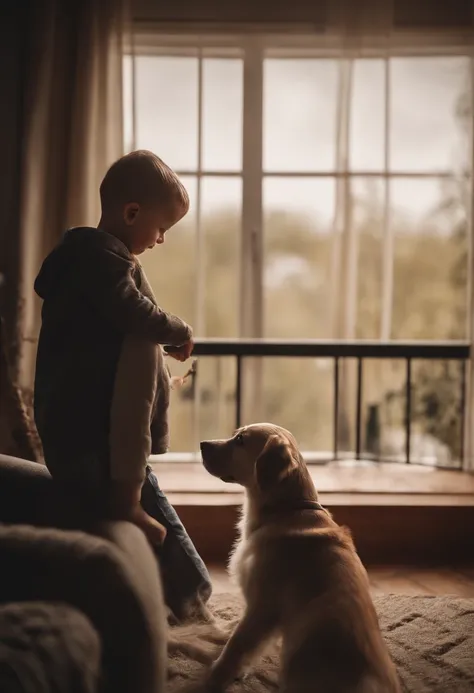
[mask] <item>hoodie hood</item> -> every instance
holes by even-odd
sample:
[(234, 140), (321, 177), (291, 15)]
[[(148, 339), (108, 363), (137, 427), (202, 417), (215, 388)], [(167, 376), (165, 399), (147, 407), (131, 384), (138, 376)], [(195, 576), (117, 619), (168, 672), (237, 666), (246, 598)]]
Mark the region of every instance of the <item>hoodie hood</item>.
[(74, 266), (80, 261), (96, 249), (104, 248), (108, 249), (131, 261), (132, 257), (124, 244), (114, 236), (99, 229), (91, 227), (76, 227), (68, 230), (64, 233), (62, 240), (46, 258), (43, 263), (34, 284), (34, 290), (39, 297), (44, 300), (53, 296), (63, 289), (73, 275)]

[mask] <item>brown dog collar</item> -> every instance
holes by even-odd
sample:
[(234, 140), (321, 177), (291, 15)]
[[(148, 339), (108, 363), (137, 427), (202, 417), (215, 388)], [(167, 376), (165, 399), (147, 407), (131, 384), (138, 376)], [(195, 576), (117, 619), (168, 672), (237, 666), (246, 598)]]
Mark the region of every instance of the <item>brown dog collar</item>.
[(319, 502), (310, 500), (303, 500), (294, 503), (288, 504), (284, 503), (280, 505), (271, 507), (265, 506), (262, 507), (262, 512), (265, 514), (273, 514), (283, 512), (295, 512), (305, 510), (310, 510), (323, 511), (327, 513), (327, 511)]

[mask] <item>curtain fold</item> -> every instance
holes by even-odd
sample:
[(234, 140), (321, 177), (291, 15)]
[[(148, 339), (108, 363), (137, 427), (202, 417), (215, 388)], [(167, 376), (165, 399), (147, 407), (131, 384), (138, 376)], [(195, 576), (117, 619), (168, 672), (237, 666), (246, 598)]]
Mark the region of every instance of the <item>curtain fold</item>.
[[(467, 365), (467, 386), (466, 407), (464, 419), (464, 434), (465, 462), (464, 466), (467, 471), (474, 473), (474, 230), (474, 148), (471, 144), (471, 155), (473, 156), (471, 177), (470, 218), (469, 263), (468, 271), (470, 275), (469, 280), (469, 306), (470, 310), (469, 331), (468, 338), (470, 342), (471, 355)], [(474, 118), (474, 69), (471, 73), (471, 118)], [(471, 56), (472, 63), (474, 66), (474, 43), (473, 41)], [(474, 122), (472, 126), (471, 142), (474, 142)]]
[(44, 257), (56, 244), (67, 227), (78, 225), (96, 225), (100, 215), (99, 192), (100, 181), (110, 163), (122, 154), (122, 55), (129, 28), (128, 0), (78, 1), (45, 0), (30, 4), (23, 37), (23, 121), (21, 135), (21, 164), (19, 210), (18, 267), (19, 329), (21, 336), (16, 365), (22, 386), (29, 387), (33, 380), (36, 342), (40, 321), (40, 303), (35, 296), (33, 288), (34, 279)]

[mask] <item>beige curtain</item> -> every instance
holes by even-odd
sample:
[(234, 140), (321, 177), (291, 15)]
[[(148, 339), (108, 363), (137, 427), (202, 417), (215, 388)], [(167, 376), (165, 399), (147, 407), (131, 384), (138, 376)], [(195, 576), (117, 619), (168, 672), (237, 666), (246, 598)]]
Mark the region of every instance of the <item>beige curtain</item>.
[[(464, 430), (465, 460), (464, 466), (466, 470), (474, 474), (474, 240), (473, 236), (474, 204), (474, 176), (471, 177), (471, 227), (470, 250), (470, 265), (469, 269), (470, 273), (470, 310), (469, 337), (471, 353), (467, 369), (467, 386), (466, 409), (464, 422), (465, 426)], [(472, 84), (473, 108), (474, 106), (474, 78)], [(472, 53), (472, 58), (474, 61), (474, 44), (473, 42)]]
[(24, 36), (26, 40), (26, 75), (23, 98), (24, 116), (21, 143), (21, 167), (19, 209), (19, 246), (18, 259), (21, 341), (19, 352), (19, 371), (21, 384), (27, 387), (32, 383), (36, 342), (40, 321), (40, 306), (33, 289), (34, 280), (43, 259), (58, 241), (65, 228), (76, 225), (97, 225), (99, 218), (99, 187), (101, 179), (110, 163), (122, 154), (122, 56), (124, 43), (127, 39), (128, 15), (127, 0), (86, 0), (78, 1), (46, 0), (33, 4)]

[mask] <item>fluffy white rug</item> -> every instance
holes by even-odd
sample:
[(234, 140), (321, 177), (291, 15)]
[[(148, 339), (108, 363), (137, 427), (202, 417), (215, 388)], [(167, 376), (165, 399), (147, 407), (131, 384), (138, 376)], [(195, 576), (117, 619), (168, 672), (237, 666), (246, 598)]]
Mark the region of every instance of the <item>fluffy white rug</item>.
[[(472, 693), (474, 689), (474, 600), (445, 597), (415, 597), (395, 595), (374, 597), (382, 629), (399, 672), (403, 690), (412, 693)], [(223, 644), (217, 628), (210, 626), (173, 627), (170, 635), (168, 693), (191, 693), (199, 690), (199, 681)], [(275, 646), (267, 655), (255, 661), (250, 675), (232, 685), (228, 692), (262, 693), (278, 690), (278, 652)], [(228, 630), (238, 618), (241, 610), (241, 602), (235, 594), (219, 594), (214, 598), (211, 606), (216, 617), (218, 629)]]

